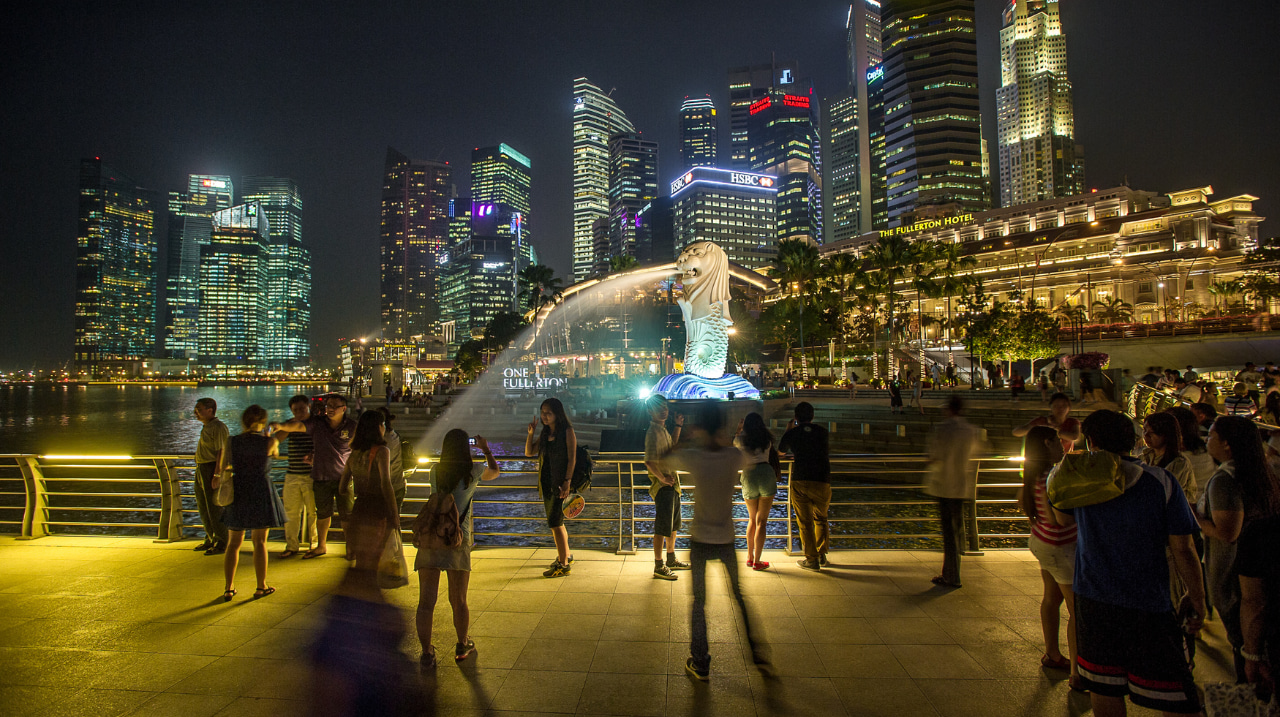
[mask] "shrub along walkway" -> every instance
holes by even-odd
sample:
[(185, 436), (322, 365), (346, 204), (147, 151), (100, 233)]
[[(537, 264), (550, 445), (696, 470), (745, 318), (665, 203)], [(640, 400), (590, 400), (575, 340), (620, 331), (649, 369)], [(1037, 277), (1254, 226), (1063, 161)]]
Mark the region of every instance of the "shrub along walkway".
[[(743, 658), (741, 621), (736, 618), (719, 565), (710, 570), (709, 620), (713, 659), (711, 681), (699, 684), (685, 674), (691, 582), (684, 571), (677, 582), (653, 580), (651, 553), (627, 557), (579, 549), (572, 575), (551, 581), (540, 576), (554, 554), (545, 548), (476, 549), (470, 601), (477, 655), (459, 666), (450, 659), (453, 638), (446, 596), (437, 603), (435, 643), (442, 660), (434, 675), (412, 675), (425, 689), (423, 713), (449, 714), (754, 715), (793, 714), (927, 716), (1077, 715), (1089, 712), (1089, 698), (1069, 692), (1065, 672), (1042, 670), (1038, 607), (1041, 584), (1036, 563), (1026, 550), (995, 551), (963, 560), (963, 589), (947, 590), (929, 584), (942, 556), (931, 552), (869, 551), (832, 553), (833, 567), (819, 574), (803, 571), (781, 553), (768, 555), (774, 568), (742, 575), (752, 620), (770, 649), (777, 676), (767, 681)], [(11, 717), (71, 715), (307, 715), (308, 646), (322, 622), (324, 605), (347, 565), (337, 553), (317, 560), (272, 560), (269, 582), (279, 590), (265, 599), (252, 600), (252, 562), (247, 549), (241, 560), (236, 599), (222, 603), (222, 559), (192, 552), (193, 543), (157, 544), (142, 539), (50, 537), (27, 543), (0, 537), (0, 712)], [(1209, 622), (1197, 659), (1197, 681), (1228, 681), (1230, 669), (1221, 623)], [(414, 661), (420, 654), (412, 624), (419, 591), (415, 583), (386, 593), (402, 609), (408, 632), (401, 649)], [(1154, 714), (1138, 707), (1130, 715)]]

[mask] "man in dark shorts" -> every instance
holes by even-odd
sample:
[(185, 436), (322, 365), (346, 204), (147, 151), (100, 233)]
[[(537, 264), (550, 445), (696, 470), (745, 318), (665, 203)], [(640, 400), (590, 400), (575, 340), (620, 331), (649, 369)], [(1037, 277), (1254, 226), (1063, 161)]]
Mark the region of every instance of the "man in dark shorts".
[[(678, 560), (675, 553), (676, 537), (681, 525), (681, 497), (682, 487), (676, 472), (664, 468), (659, 461), (679, 442), (684, 420), (684, 415), (676, 415), (674, 436), (666, 430), (666, 422), (669, 412), (667, 400), (658, 394), (649, 399), (648, 408), (651, 418), (645, 441), (645, 464), (651, 480), (650, 493), (655, 505), (654, 550), (655, 562), (654, 579), (677, 580), (674, 570), (686, 570), (690, 568), (689, 564)], [(664, 541), (666, 545), (666, 557), (664, 563), (663, 552)]]
[(352, 498), (339, 493), (340, 480), (350, 451), (350, 442), (355, 433), (356, 422), (347, 417), (347, 401), (341, 394), (330, 394), (325, 398), (323, 415), (316, 415), (304, 420), (292, 419), (276, 429), (284, 433), (307, 432), (313, 439), (311, 474), (316, 505), (317, 531), (317, 546), (303, 554), (303, 558), (312, 558), (327, 554), (327, 536), (336, 507), (340, 523), (345, 519), (351, 508)]
[(1244, 660), (1244, 670), (1249, 682), (1257, 686), (1259, 696), (1275, 695), (1275, 671), (1280, 662), (1280, 562), (1275, 557), (1280, 554), (1280, 515), (1252, 522), (1245, 530), (1238, 541), (1236, 566), (1239, 576), (1242, 596), (1240, 612), (1244, 640), (1241, 655)]
[[(1187, 618), (1187, 630), (1198, 631), (1206, 611), (1201, 569), (1192, 538), (1197, 526), (1182, 489), (1166, 470), (1142, 464), (1130, 456), (1137, 438), (1131, 418), (1111, 410), (1098, 410), (1083, 421), (1082, 432), (1091, 449), (1116, 454), (1126, 483), (1122, 495), (1096, 504), (1070, 509), (1053, 507), (1061, 525), (1078, 525), (1078, 543), (1074, 579), (1079, 674), (1084, 687), (1089, 690), (1095, 715), (1125, 715), (1124, 696), (1136, 704), (1168, 713), (1197, 714), (1201, 709), (1198, 694), (1183, 652), (1184, 638), (1170, 598), (1168, 561), (1163, 557), (1168, 547), (1194, 613)], [(1052, 495), (1057, 470), (1048, 478)]]
[(790, 488), (790, 501), (796, 513), (805, 559), (798, 563), (801, 568), (816, 571), (828, 564), (827, 554), (829, 547), (828, 511), (831, 498), (829, 439), (826, 429), (813, 424), (814, 408), (809, 402), (801, 402), (795, 406), (794, 418), (779, 442), (778, 451), (794, 455)]

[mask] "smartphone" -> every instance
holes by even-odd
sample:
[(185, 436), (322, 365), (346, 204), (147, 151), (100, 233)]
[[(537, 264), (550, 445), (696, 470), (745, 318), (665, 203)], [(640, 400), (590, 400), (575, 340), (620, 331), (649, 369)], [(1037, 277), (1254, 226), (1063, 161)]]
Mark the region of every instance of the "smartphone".
[(469, 441), (469, 445), (473, 446), (476, 445), (476, 439), (473, 437), (471, 437), (467, 440)]

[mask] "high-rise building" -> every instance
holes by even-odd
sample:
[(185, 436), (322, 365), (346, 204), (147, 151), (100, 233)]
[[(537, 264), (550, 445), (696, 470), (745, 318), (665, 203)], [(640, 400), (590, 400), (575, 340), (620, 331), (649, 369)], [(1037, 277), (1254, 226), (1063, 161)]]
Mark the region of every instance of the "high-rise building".
[(156, 340), (157, 242), (154, 233), (155, 195), (97, 158), (81, 160), (79, 183), (79, 214), (77, 232), (75, 328), (75, 362), (79, 373), (101, 375), (118, 369), (126, 363), (151, 356)]
[(213, 225), (212, 214), (233, 205), (234, 187), (230, 177), (221, 175), (189, 175), (186, 191), (171, 191), (168, 197), (168, 250), (164, 326), (164, 355), (170, 358), (193, 359), (198, 355), (199, 279), (200, 247), (209, 241)]
[(602, 257), (597, 256), (594, 227), (598, 220), (604, 219), (607, 228), (609, 209), (609, 139), (617, 133), (634, 132), (635, 128), (611, 97), (612, 89), (607, 94), (586, 78), (578, 78), (574, 80), (573, 137), (574, 214), (573, 253), (573, 282), (580, 282), (592, 273)]
[(709, 95), (699, 98), (685, 98), (680, 111), (681, 172), (697, 166), (715, 166), (717, 162), (718, 134), (717, 111)]
[(871, 231), (880, 231), (888, 228), (887, 184), (885, 146), (884, 83), (884, 67), (883, 63), (868, 70), (866, 76), (868, 103), (870, 186), (864, 195), (869, 197), (871, 209)]
[(990, 206), (989, 183), (984, 167), (973, 0), (884, 0), (882, 7), (883, 32), (885, 149), (889, 224), (893, 227), (918, 215), (939, 216), (981, 211)]
[(451, 337), (448, 343), (451, 355), (463, 343), (473, 338), (480, 338), (489, 322), (500, 312), (518, 310), (518, 272), (537, 262), (537, 255), (530, 243), (523, 241), (521, 225), (523, 214), (510, 205), (476, 203), (472, 207), (472, 224), (470, 236), (449, 248), (446, 262), (441, 268), (441, 303), (442, 321), (449, 326)]
[(1074, 140), (1072, 89), (1067, 72), (1066, 38), (1062, 31), (1057, 0), (1010, 0), (1003, 12), (1000, 35), (1001, 65), (1001, 86), (997, 93), (997, 133), (1000, 181), (1000, 206), (1005, 207), (1084, 193), (1083, 162)]
[(474, 202), (500, 204), (507, 206), (520, 213), (525, 241), (530, 240), (531, 180), (531, 162), (526, 156), (504, 143), (492, 147), (476, 148), (471, 154), (471, 197)]
[(471, 230), (472, 206), (473, 202), (471, 197), (454, 197), (449, 200), (448, 218), (449, 216), (448, 246), (453, 247), (470, 238)]
[(280, 370), (303, 366), (309, 363), (312, 277), (310, 253), (302, 241), (302, 199), (297, 185), (292, 179), (264, 176), (249, 176), (242, 180), (242, 202), (257, 203), (269, 225), (268, 270), (266, 289), (267, 321), (261, 357), (267, 368)]
[(710, 241), (719, 245), (733, 262), (752, 268), (768, 266), (777, 254), (777, 238), (775, 206), (777, 183), (774, 176), (704, 167), (698, 167), (687, 171), (669, 185), (676, 255), (688, 244), (699, 241)]
[(658, 143), (642, 138), (639, 132), (626, 132), (613, 135), (610, 141), (609, 214), (610, 237), (609, 256), (631, 256), (644, 264), (652, 259), (651, 237), (648, 226), (640, 222), (640, 212), (658, 195)]
[(648, 233), (651, 249), (650, 260), (654, 262), (667, 262), (676, 259), (672, 203), (670, 195), (665, 192), (643, 208), (638, 216), (638, 220)]
[(748, 121), (751, 106), (775, 88), (794, 91), (793, 85), (799, 82), (798, 62), (792, 60), (779, 63), (762, 64), (732, 68), (728, 71), (730, 131), (730, 155), (728, 165), (731, 169), (749, 170), (751, 166)]
[(383, 181), (380, 236), (382, 338), (401, 340), (433, 333), (439, 328), (438, 273), (441, 261), (446, 255), (450, 228), (449, 203), (452, 193), (452, 170), (448, 163), (430, 160), (412, 160), (392, 148), (388, 148)]
[(846, 27), (848, 84), (843, 92), (824, 99), (821, 117), (823, 149), (823, 185), (825, 196), (823, 211), (824, 234), (828, 241), (838, 241), (871, 231), (873, 227), (871, 199), (874, 165), (870, 144), (873, 130), (870, 121), (868, 82), (869, 72), (882, 63), (881, 48), (880, 5), (877, 0), (858, 0), (849, 10)]
[(789, 94), (803, 88), (797, 83), (789, 89), (774, 89), (749, 107), (748, 133), (751, 141), (749, 155), (751, 171), (773, 175), (776, 180), (776, 240), (803, 240), (822, 244), (822, 188), (818, 133), (809, 90), (805, 89), (803, 94)]
[(231, 376), (266, 368), (263, 351), (267, 344), (268, 330), (268, 283), (270, 264), (270, 232), (269, 221), (257, 202), (249, 202), (213, 214), (213, 228), (209, 242), (200, 246), (198, 362), (210, 375)]

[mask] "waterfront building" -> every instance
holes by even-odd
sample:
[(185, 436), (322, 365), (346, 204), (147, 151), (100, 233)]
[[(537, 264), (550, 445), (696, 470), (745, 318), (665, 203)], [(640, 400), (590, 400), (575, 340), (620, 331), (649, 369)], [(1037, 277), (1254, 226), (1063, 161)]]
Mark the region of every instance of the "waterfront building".
[(505, 311), (519, 312), (518, 297), (518, 275), (521, 270), (536, 263), (538, 257), (531, 244), (523, 240), (521, 226), (522, 214), (512, 206), (475, 203), (472, 208), (472, 225), (470, 235), (462, 241), (450, 247), (446, 261), (441, 268), (441, 295), (440, 302), (446, 340), (451, 356), (466, 340), (482, 338), (486, 325), (499, 313)]
[(200, 247), (198, 362), (209, 376), (232, 377), (257, 372), (266, 367), (264, 355), (268, 334), (268, 285), (270, 258), (269, 221), (257, 202), (237, 205), (214, 214), (210, 240)]
[(248, 176), (242, 180), (242, 202), (257, 204), (269, 223), (268, 270), (266, 289), (267, 323), (260, 358), (269, 370), (286, 370), (308, 365), (310, 357), (310, 334), (312, 277), (310, 252), (302, 242), (302, 199), (297, 185), (292, 179), (266, 176)]
[(209, 241), (213, 228), (212, 214), (232, 206), (234, 199), (234, 186), (230, 177), (222, 175), (189, 175), (186, 191), (171, 191), (168, 196), (167, 259), (165, 310), (163, 314), (163, 355), (177, 359), (193, 359), (198, 355), (199, 277), (200, 247)]
[[(960, 245), (961, 256), (971, 256), (978, 262), (971, 275), (983, 280), (986, 292), (993, 297), (1013, 301), (1019, 295), (1057, 313), (1071, 306), (1082, 307), (1092, 323), (1118, 323), (1101, 306), (1117, 300), (1132, 307), (1134, 322), (1183, 321), (1222, 312), (1230, 298), (1221, 295), (1221, 283), (1241, 277), (1243, 255), (1257, 244), (1257, 226), (1264, 218), (1253, 212), (1254, 196), (1244, 195), (1215, 200), (1210, 186), (1162, 194), (1120, 187), (1073, 196), (919, 222), (824, 246), (823, 256), (845, 251), (860, 254), (882, 236), (902, 236), (916, 242), (933, 240)], [(924, 297), (923, 310), (936, 316), (945, 316), (946, 298)], [(914, 290), (906, 279), (899, 291), (914, 304)]]
[(709, 95), (699, 98), (685, 98), (680, 110), (680, 132), (681, 170), (685, 171), (698, 166), (717, 166), (718, 126), (717, 111)]
[(596, 221), (604, 219), (607, 227), (609, 212), (609, 141), (616, 133), (635, 132), (635, 128), (611, 97), (613, 89), (606, 93), (583, 76), (574, 80), (573, 141), (573, 281), (578, 282), (592, 274), (601, 261), (607, 263), (607, 255), (599, 254), (594, 232)]
[(996, 94), (998, 155), (1001, 193), (999, 205), (1005, 207), (1078, 194), (1084, 191), (1083, 153), (1074, 142), (1072, 86), (1067, 73), (1066, 37), (1062, 32), (1058, 0), (1010, 0), (1003, 12), (1000, 36), (1001, 86)]
[(658, 142), (643, 139), (639, 132), (626, 132), (613, 135), (610, 141), (609, 204), (609, 247), (606, 259), (616, 256), (630, 256), (643, 263), (651, 262), (653, 255), (649, 226), (640, 220), (641, 211), (658, 195)]
[(884, 0), (882, 8), (884, 68), (883, 88), (888, 215), (889, 226), (912, 223), (916, 218), (979, 212), (990, 207), (989, 186), (981, 128), (973, 0)]
[(651, 249), (650, 260), (654, 262), (669, 262), (676, 258), (675, 250), (673, 206), (671, 196), (665, 192), (660, 196), (656, 197), (640, 211), (638, 220), (648, 233)]
[(750, 268), (767, 267), (777, 254), (777, 221), (775, 203), (778, 191), (776, 179), (770, 175), (703, 167), (690, 169), (670, 183), (675, 251), (677, 255), (686, 245), (699, 241), (710, 241), (720, 245), (731, 261)]
[(528, 157), (503, 143), (492, 147), (475, 148), (471, 156), (471, 199), (478, 203), (500, 204), (510, 207), (521, 215), (523, 238), (527, 243), (530, 239), (531, 185), (531, 162)]
[(79, 213), (77, 227), (75, 328), (75, 362), (78, 373), (89, 377), (113, 373), (153, 354), (156, 340), (157, 243), (154, 233), (156, 194), (137, 185), (132, 179), (97, 158), (81, 160), (79, 180)]
[[(748, 126), (750, 141), (749, 158), (752, 172), (771, 174), (775, 179), (776, 240), (801, 240), (819, 244), (823, 242), (822, 227), (822, 184), (820, 174), (818, 133), (809, 90), (806, 94), (789, 94), (793, 89), (775, 89), (766, 94), (750, 106)], [(800, 89), (799, 83), (794, 83), (791, 88)]]
[(872, 70), (882, 63), (881, 48), (880, 5), (877, 0), (861, 0), (850, 7), (846, 23), (847, 85), (844, 91), (823, 99), (822, 128), (823, 187), (826, 195), (823, 207), (823, 228), (828, 242), (851, 238), (874, 229), (871, 195), (875, 163), (871, 150), (872, 127), (868, 86)]
[(413, 160), (392, 148), (388, 148), (384, 172), (381, 207), (380, 237), (381, 293), (381, 322), (384, 339), (398, 339), (434, 333), (439, 328), (438, 269), (448, 247), (450, 229), (449, 202), (453, 192), (452, 169), (448, 163), (431, 160)]
[(779, 63), (775, 62), (731, 68), (728, 72), (730, 130), (730, 150), (728, 168), (746, 171), (751, 169), (748, 119), (750, 115), (750, 107), (774, 88), (791, 89), (799, 80), (798, 62), (792, 60)]

